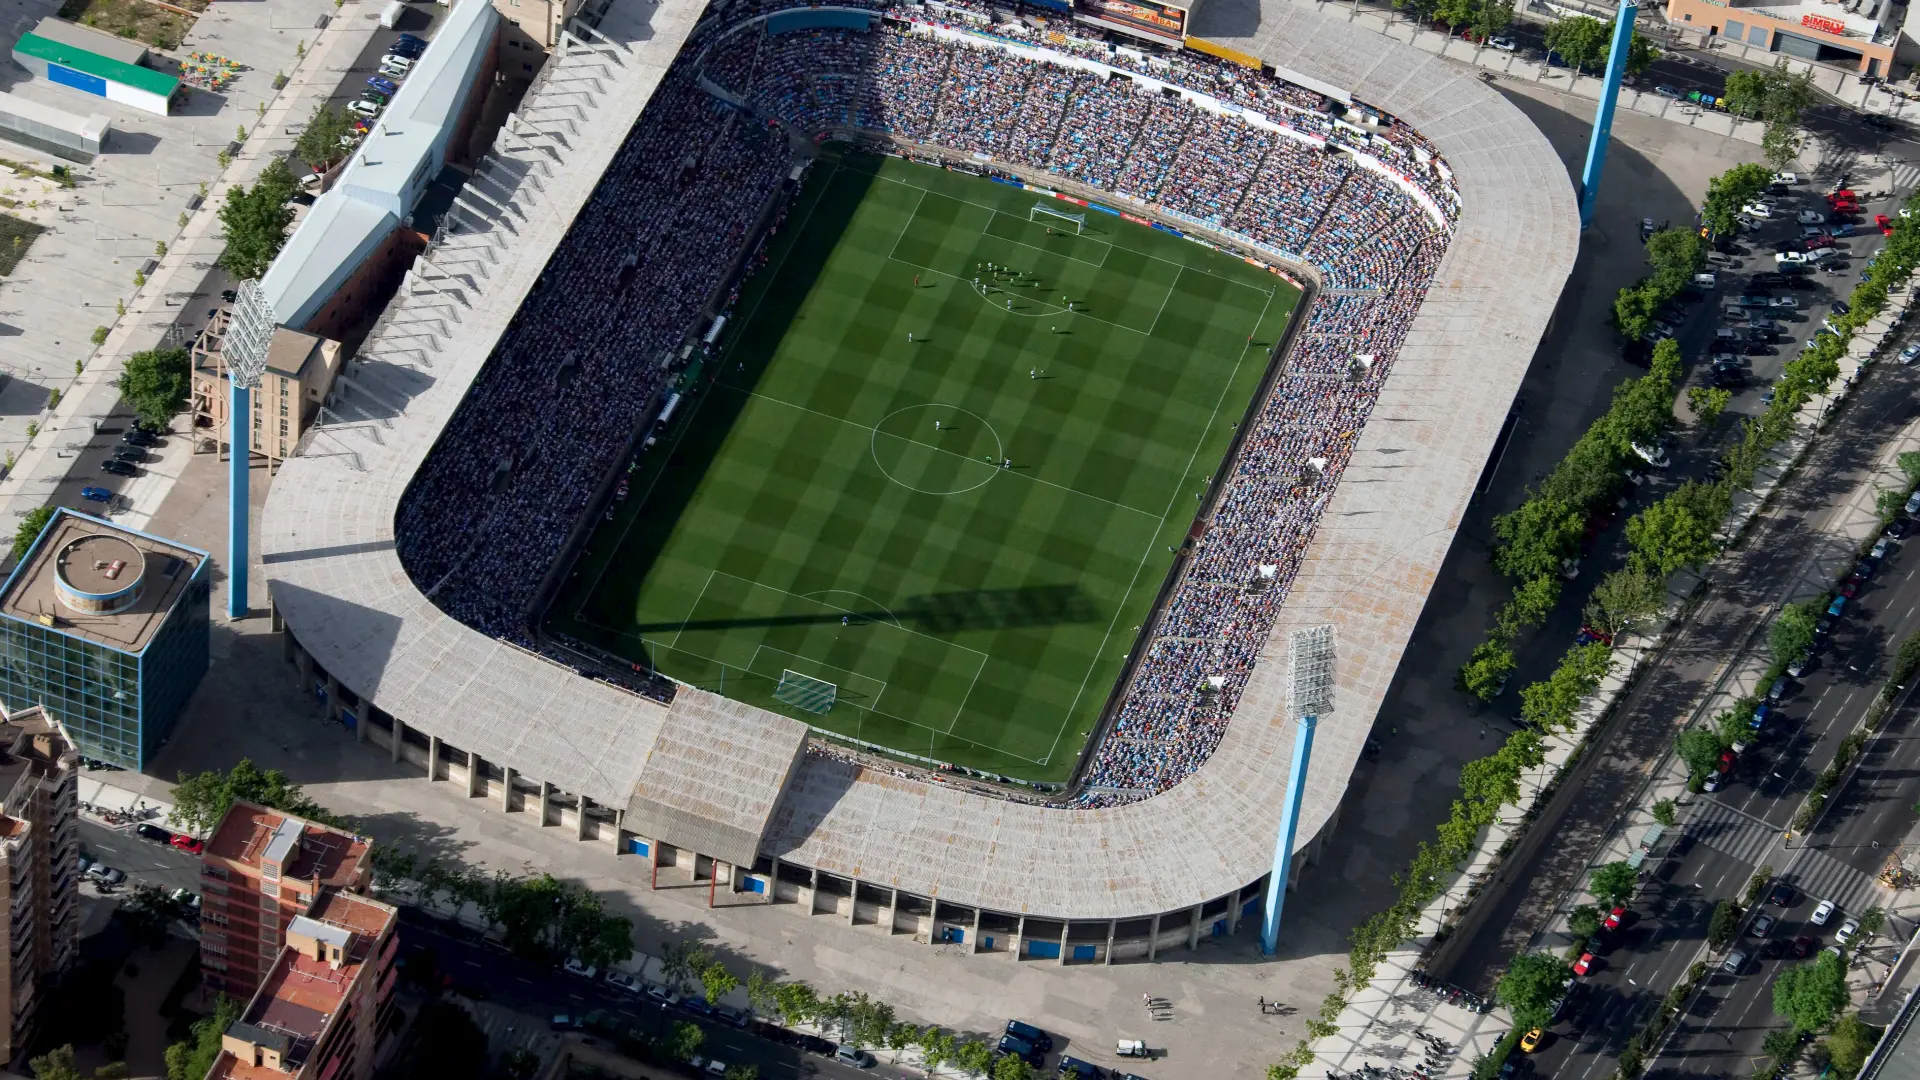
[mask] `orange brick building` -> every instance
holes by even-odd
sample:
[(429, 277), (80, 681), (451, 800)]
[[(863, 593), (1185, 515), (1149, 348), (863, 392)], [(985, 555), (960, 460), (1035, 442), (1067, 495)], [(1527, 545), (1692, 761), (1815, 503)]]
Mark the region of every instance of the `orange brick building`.
[(308, 915), (328, 892), (364, 892), (371, 876), (368, 839), (245, 802), (235, 802), (204, 848), (201, 963), (207, 987), (240, 999), (250, 998), (280, 958), (284, 933), (296, 917)]

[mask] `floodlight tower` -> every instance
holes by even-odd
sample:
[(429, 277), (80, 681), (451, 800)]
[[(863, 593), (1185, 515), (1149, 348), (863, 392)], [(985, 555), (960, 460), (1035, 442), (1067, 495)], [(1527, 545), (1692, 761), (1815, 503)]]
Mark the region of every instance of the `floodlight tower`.
[(1602, 92), (1599, 99), (1587, 157), (1582, 176), (1579, 197), (1580, 224), (1583, 231), (1591, 225), (1617, 101), (1623, 82), (1633, 37), (1633, 29), (1637, 13), (1637, 0), (1622, 0), (1618, 7)]
[(1291, 636), (1289, 667), (1288, 710), (1296, 725), (1296, 737), (1265, 900), (1261, 936), (1262, 953), (1271, 956), (1275, 953), (1298, 823), (1318, 717), (1332, 711), (1334, 636), (1331, 624), (1295, 630)]
[(239, 284), (234, 311), (221, 347), (230, 385), (227, 415), (229, 451), (229, 505), (228, 616), (231, 621), (244, 618), (248, 611), (250, 421), (252, 417), (252, 391), (257, 388), (265, 369), (268, 349), (274, 328), (274, 314), (257, 281), (249, 278)]

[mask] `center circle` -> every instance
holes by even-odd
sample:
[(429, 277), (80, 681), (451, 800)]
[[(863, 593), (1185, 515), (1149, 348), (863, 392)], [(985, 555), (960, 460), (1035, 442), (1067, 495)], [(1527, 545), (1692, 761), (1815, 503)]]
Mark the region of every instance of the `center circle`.
[(931, 403), (900, 408), (884, 416), (872, 429), (870, 451), (878, 469), (893, 483), (918, 493), (938, 496), (960, 494), (986, 485), (998, 473), (1005, 458), (1004, 448), (995, 430), (978, 414), (952, 406)]

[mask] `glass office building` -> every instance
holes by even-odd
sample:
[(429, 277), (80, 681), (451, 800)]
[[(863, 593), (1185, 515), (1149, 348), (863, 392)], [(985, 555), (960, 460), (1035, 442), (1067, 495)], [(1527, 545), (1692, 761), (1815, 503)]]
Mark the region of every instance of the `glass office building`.
[(0, 592), (0, 702), (9, 711), (40, 705), (64, 725), (84, 756), (139, 771), (164, 743), (209, 664), (209, 558), (206, 552), (62, 508), (54, 515)]

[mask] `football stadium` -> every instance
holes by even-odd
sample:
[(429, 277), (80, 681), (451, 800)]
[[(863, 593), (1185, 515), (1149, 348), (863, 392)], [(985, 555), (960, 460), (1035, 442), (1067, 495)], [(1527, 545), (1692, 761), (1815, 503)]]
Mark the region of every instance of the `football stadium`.
[[(482, 796), (736, 902), (790, 903), (921, 939), (1062, 962), (1114, 962), (1235, 930), (1268, 882), (1283, 805), (1301, 795), (1293, 865), (1312, 861), (1574, 258), (1578, 221), (1563, 165), (1519, 111), (1460, 70), (1287, 0), (1194, 7), (1113, 2), (611, 5), (575, 23), (355, 358), (327, 412), (275, 479), (263, 518), (264, 564), (289, 657), (368, 742)], [(1299, 674), (1331, 649), (1331, 697), (1294, 793)]]

